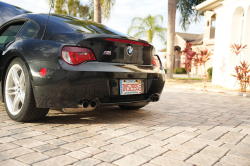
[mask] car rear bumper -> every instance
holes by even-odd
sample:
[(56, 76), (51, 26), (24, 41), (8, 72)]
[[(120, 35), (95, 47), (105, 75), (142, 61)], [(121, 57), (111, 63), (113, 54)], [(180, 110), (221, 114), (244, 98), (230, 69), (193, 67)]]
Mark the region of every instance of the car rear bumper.
[[(40, 77), (38, 73), (40, 64), (35, 65), (33, 61), (31, 68), (33, 77), (32, 82), (37, 107), (42, 108), (50, 108), (54, 107), (59, 108), (76, 108), (79, 103), (84, 99), (91, 100), (98, 100), (101, 105), (113, 105), (137, 102), (149, 102), (152, 95), (156, 94), (160, 95), (165, 83), (164, 71), (156, 68), (152, 66), (132, 65), (97, 62), (90, 62), (76, 66), (71, 66), (60, 60), (58, 65), (56, 62), (46, 62), (48, 72), (45, 77)], [(130, 95), (120, 95), (119, 86), (120, 79), (140, 79), (142, 82), (142, 94)]]

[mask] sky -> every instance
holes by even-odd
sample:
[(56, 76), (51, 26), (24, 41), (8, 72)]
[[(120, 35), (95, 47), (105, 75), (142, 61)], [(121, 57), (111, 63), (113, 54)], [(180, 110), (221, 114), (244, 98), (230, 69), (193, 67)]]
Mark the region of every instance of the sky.
[[(111, 12), (110, 20), (103, 20), (102, 23), (109, 27), (122, 33), (127, 34), (127, 29), (131, 26), (131, 22), (134, 17), (145, 17), (151, 14), (152, 16), (160, 14), (165, 18), (162, 24), (163, 27), (167, 28), (167, 20), (168, 0), (117, 0)], [(35, 13), (49, 13), (49, 6), (46, 2), (46, 0), (1, 0), (1, 1), (18, 6), (25, 9)], [(204, 32), (205, 25), (205, 21), (203, 19), (197, 24), (192, 24), (187, 31), (187, 33), (191, 33), (200, 34)], [(157, 51), (161, 49), (166, 47), (163, 42), (158, 37), (154, 37), (153, 44)], [(179, 21), (180, 15), (177, 11), (176, 22), (176, 32), (185, 32), (180, 28)], [(82, 4), (87, 4), (90, 0), (81, 0)], [(160, 55), (162, 53), (156, 52)], [(146, 38), (141, 38), (144, 39)]]

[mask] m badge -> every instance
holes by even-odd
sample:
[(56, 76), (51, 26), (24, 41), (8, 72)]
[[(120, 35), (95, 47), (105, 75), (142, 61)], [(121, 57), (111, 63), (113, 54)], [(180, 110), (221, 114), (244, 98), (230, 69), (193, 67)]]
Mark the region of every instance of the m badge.
[(111, 51), (104, 51), (103, 55), (111, 55)]

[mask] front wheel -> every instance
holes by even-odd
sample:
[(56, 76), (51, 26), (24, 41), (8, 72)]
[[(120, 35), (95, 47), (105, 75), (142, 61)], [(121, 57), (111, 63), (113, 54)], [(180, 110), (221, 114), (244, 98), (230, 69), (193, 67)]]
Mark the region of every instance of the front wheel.
[(142, 108), (150, 103), (148, 102), (140, 102), (138, 103), (133, 103), (122, 105), (118, 105), (121, 109), (130, 110), (136, 110)]
[(12, 61), (7, 70), (6, 77), (5, 75), (4, 90), (4, 97), (5, 107), (8, 114), (10, 118), (16, 121), (22, 122), (36, 120), (46, 116), (49, 110), (50, 109), (36, 108), (34, 96), (27, 68), (24, 63), (20, 58), (17, 58)]

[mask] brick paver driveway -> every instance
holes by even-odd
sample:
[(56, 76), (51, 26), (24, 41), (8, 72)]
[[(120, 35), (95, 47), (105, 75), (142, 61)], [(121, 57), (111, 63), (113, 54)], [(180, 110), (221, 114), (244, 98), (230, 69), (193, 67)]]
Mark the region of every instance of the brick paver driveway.
[(237, 96), (228, 96), (224, 94), (169, 88), (165, 88), (160, 102), (156, 103), (152, 103), (143, 109), (128, 111), (122, 110), (116, 107), (101, 109), (79, 115), (66, 115), (52, 110), (47, 118), (41, 121), (30, 123), (18, 123), (9, 119), (2, 104), (0, 108), (0, 166), (22, 166), (32, 164), (36, 166), (49, 165), (53, 166), (60, 165), (81, 165), (88, 166), (92, 165), (105, 166), (117, 165), (122, 166), (127, 166), (142, 165), (147, 166), (166, 165), (168, 166), (185, 165), (189, 166), (194, 165), (204, 166), (213, 165), (220, 166), (241, 165), (250, 166), (250, 98), (246, 98)]

